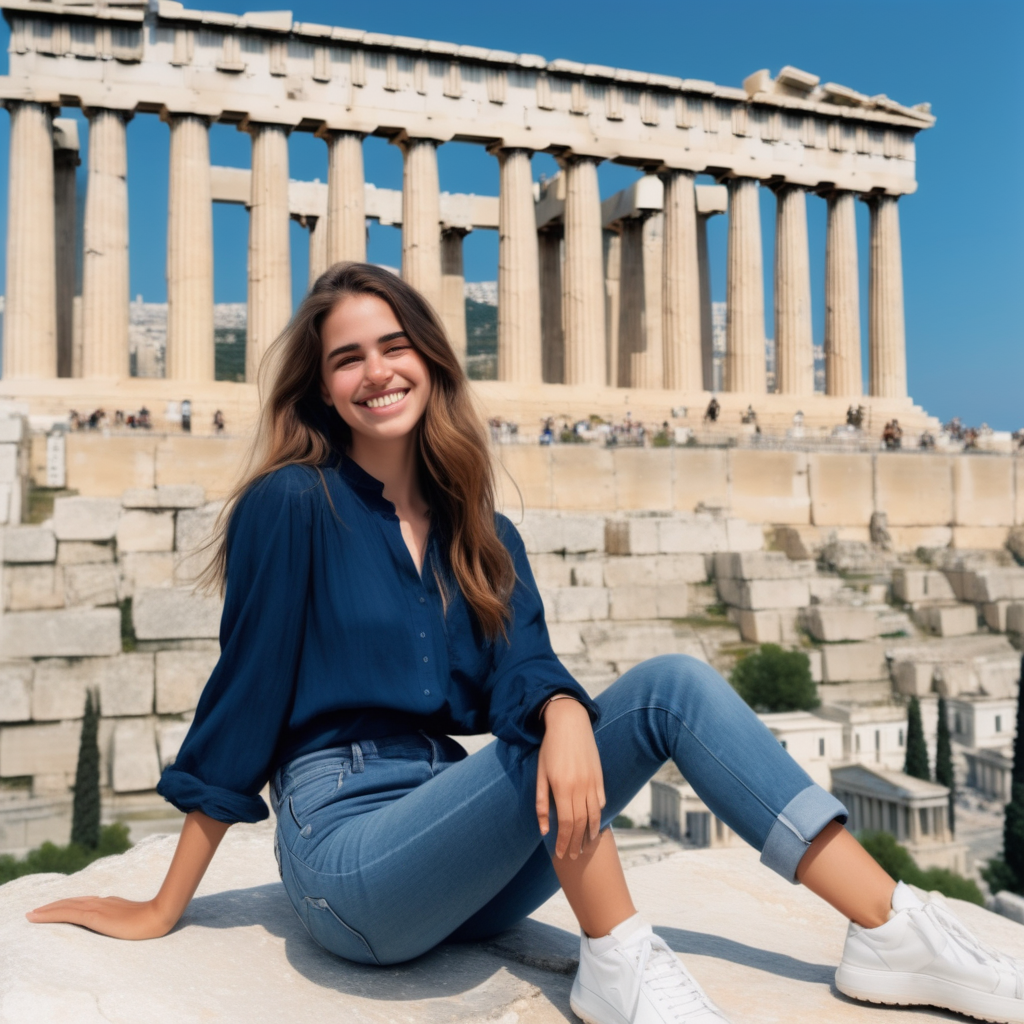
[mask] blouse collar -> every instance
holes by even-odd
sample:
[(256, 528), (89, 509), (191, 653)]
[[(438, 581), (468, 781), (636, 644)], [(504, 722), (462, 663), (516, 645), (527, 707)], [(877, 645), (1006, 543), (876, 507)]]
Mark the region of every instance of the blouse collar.
[(369, 474), (353, 460), (346, 455), (341, 455), (338, 467), (340, 474), (354, 491), (360, 496), (368, 507), (373, 511), (394, 517), (396, 512), (393, 503), (383, 497), (384, 484)]

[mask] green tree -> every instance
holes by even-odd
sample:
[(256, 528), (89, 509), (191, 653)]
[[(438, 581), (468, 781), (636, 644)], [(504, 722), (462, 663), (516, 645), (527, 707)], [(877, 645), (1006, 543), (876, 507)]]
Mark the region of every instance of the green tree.
[(976, 884), (971, 880), (942, 868), (921, 869), (907, 850), (899, 844), (891, 833), (880, 831), (864, 831), (858, 835), (858, 839), (866, 850), (893, 879), (930, 891), (938, 891), (946, 896), (984, 905), (984, 899)]
[(919, 701), (916, 697), (912, 697), (909, 703), (908, 712), (906, 757), (903, 771), (907, 774), (927, 781), (931, 778), (929, 768), (927, 747), (924, 735)]
[(763, 644), (758, 652), (749, 654), (737, 663), (730, 677), (733, 686), (744, 700), (757, 712), (776, 712), (798, 710), (811, 710), (820, 704), (810, 672), (809, 658), (804, 653), (797, 651), (786, 651), (776, 644)]
[(100, 759), (98, 742), (99, 706), (99, 694), (89, 690), (86, 697), (74, 791), (71, 842), (89, 850), (97, 849), (100, 841)]
[(948, 817), (950, 832), (955, 834), (955, 786), (950, 733), (947, 716), (947, 707), (945, 698), (940, 696), (938, 702), (938, 722), (935, 771), (935, 781), (949, 789)]

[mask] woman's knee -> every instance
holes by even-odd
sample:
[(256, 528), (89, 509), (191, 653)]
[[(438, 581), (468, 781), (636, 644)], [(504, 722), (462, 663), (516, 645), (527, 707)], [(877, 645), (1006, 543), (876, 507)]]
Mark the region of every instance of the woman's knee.
[(652, 702), (672, 706), (681, 702), (690, 703), (715, 699), (725, 690), (731, 691), (729, 684), (707, 663), (690, 655), (680, 654), (666, 654), (647, 659), (634, 667), (622, 676), (622, 681), (632, 691), (636, 688), (643, 688)]

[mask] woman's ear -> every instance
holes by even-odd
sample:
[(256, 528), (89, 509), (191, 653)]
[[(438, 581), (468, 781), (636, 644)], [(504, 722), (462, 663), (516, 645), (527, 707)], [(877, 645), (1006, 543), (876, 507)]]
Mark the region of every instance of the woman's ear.
[(322, 399), (325, 405), (333, 408), (334, 405), (333, 400), (324, 380), (321, 377), (320, 384), (320, 390)]

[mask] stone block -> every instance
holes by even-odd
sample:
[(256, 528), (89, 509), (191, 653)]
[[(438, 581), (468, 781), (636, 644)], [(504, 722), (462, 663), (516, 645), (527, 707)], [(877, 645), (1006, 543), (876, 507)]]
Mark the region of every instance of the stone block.
[(687, 617), (689, 606), (689, 586), (683, 582), (674, 584), (661, 584), (656, 588), (657, 602), (657, 618), (681, 619)]
[(1008, 610), (1014, 602), (1003, 600), (995, 602), (984, 603), (981, 607), (981, 612), (987, 627), (994, 632), (1003, 633), (1007, 632), (1007, 616)]
[(793, 561), (781, 552), (755, 551), (753, 552), (719, 552), (714, 555), (715, 577), (720, 578), (730, 578), (744, 580), (783, 580), (805, 578), (813, 575), (815, 571), (814, 563), (806, 561)]
[(1006, 619), (1006, 628), (1007, 632), (1019, 634), (1024, 634), (1024, 604), (1014, 603), (1008, 609)]
[(156, 732), (159, 761), (161, 770), (174, 762), (180, 749), (191, 726), (191, 721), (165, 721), (157, 723)]
[(6, 529), (3, 539), (3, 561), (9, 564), (32, 563), (49, 563), (55, 560), (57, 552), (56, 536), (51, 528), (40, 526), (16, 526)]
[(607, 588), (589, 587), (557, 588), (548, 592), (552, 601), (550, 605), (545, 601), (546, 607), (550, 610), (553, 604), (554, 611), (553, 620), (561, 622), (576, 622), (608, 619), (609, 610), (609, 592)]
[[(237, 421), (229, 421), (229, 428), (239, 430), (235, 436), (226, 435), (205, 437), (185, 434), (171, 434), (160, 437), (156, 447), (155, 470), (155, 482), (158, 487), (183, 484), (204, 486), (207, 497), (221, 499), (227, 496), (238, 479), (239, 471), (244, 462), (249, 442), (246, 432)], [(239, 411), (238, 420), (244, 415)]]
[(31, 694), (34, 669), (32, 662), (0, 662), (0, 722), (17, 722), (28, 721), (31, 716)]
[(615, 507), (620, 510), (672, 510), (673, 504), (672, 454), (664, 449), (644, 448), (619, 448), (611, 451), (614, 468)]
[(789, 557), (794, 560), (816, 559), (828, 541), (829, 533), (818, 526), (777, 526), (772, 530), (775, 545)]
[(857, 681), (827, 684), (820, 684), (817, 689), (818, 695), (823, 704), (876, 704), (891, 699), (892, 693), (890, 680), (875, 680), (873, 681)]
[(654, 555), (644, 556), (608, 556), (604, 563), (604, 584), (610, 588), (633, 586), (651, 586), (656, 585), (658, 556)]
[(158, 443), (158, 437), (146, 431), (136, 431), (123, 435), (104, 436), (101, 432), (81, 431), (68, 433), (66, 441), (66, 486), (70, 489), (114, 499), (120, 508), (120, 497), (127, 488), (154, 486), (155, 450)]
[(703, 555), (688, 553), (682, 554), (663, 554), (658, 556), (655, 561), (657, 581), (662, 584), (671, 583), (703, 583), (708, 581), (708, 564)]
[(136, 593), (133, 600), (132, 615), (136, 637), (140, 640), (159, 640), (216, 638), (219, 634), (219, 626), (223, 603), (219, 596), (209, 596), (197, 593), (189, 587), (143, 589)]
[(24, 420), (19, 416), (2, 416), (0, 419), (0, 443), (9, 444), (16, 444), (22, 440), (24, 433)]
[(599, 587), (604, 586), (604, 572), (603, 559), (599, 557), (577, 556), (568, 555), (567, 559), (570, 569), (570, 586)]
[(62, 659), (47, 659), (37, 663), (33, 700), (33, 718), (39, 720), (79, 718), (83, 715), (86, 689), (99, 690), (101, 714), (106, 718), (130, 715), (152, 714), (154, 699), (154, 654), (144, 652), (132, 652), (106, 658)]
[(806, 651), (809, 663), (811, 677), (813, 682), (820, 684), (823, 679), (823, 661), (821, 649), (817, 648), (813, 648)]
[(804, 452), (784, 451), (770, 451), (738, 448), (729, 450), (731, 490), (730, 508), (738, 517), (778, 524), (810, 524), (810, 497), (808, 487), (808, 467), (807, 456)]
[(889, 669), (885, 655), (886, 645), (881, 642), (864, 642), (830, 645), (822, 648), (822, 678), (825, 683), (888, 679)]
[(653, 517), (633, 517), (621, 519), (608, 519), (605, 525), (605, 549), (608, 554), (622, 556), (653, 555), (659, 553), (659, 520)]
[(215, 546), (207, 546), (214, 535), (223, 502), (211, 502), (194, 509), (186, 509), (177, 513), (175, 527), (175, 580), (177, 584), (192, 585), (209, 564), (216, 551)]
[(109, 541), (114, 537), (122, 510), (119, 501), (115, 499), (84, 497), (57, 497), (54, 502), (53, 528), (58, 541)]
[(4, 607), (11, 611), (20, 611), (62, 608), (65, 603), (63, 570), (53, 564), (11, 565), (3, 573), (4, 596)]
[(730, 549), (727, 521), (721, 518), (708, 515), (699, 515), (692, 519), (663, 519), (658, 521), (657, 532), (658, 537), (656, 550), (665, 554), (701, 554), (726, 550)]
[(134, 552), (123, 555), (119, 560), (120, 575), (119, 582), (121, 598), (130, 597), (142, 590), (171, 587), (175, 584), (176, 563), (174, 554), (170, 552)]
[(174, 509), (198, 507), (205, 502), (205, 492), (203, 487), (193, 484), (167, 484), (151, 488), (129, 488), (122, 494), (122, 506), (131, 509)]
[(1001, 456), (972, 454), (969, 457), (953, 458), (954, 525), (965, 527), (1008, 527), (1014, 523), (1014, 471), (1013, 460)]
[(777, 610), (785, 608), (801, 608), (810, 604), (810, 593), (806, 580), (751, 580), (747, 581), (725, 578), (717, 581), (718, 593), (724, 602), (739, 608), (750, 610)]
[(920, 454), (908, 452), (892, 453), (879, 452), (875, 457), (875, 511), (886, 512), (890, 527), (951, 526), (953, 519), (953, 479), (952, 464), (959, 457), (934, 454)]
[(895, 660), (892, 669), (892, 678), (897, 691), (908, 696), (926, 696), (933, 692), (935, 665), (929, 662), (920, 662), (908, 660)]
[(212, 647), (201, 650), (159, 651), (156, 655), (156, 710), (158, 714), (176, 714), (193, 711), (197, 705), (199, 697), (219, 659), (219, 648)]
[(917, 604), (928, 602), (947, 602), (957, 599), (952, 587), (944, 573), (935, 570), (899, 568), (893, 572), (892, 583), (895, 596), (906, 603)]
[(48, 659), (37, 662), (32, 695), (32, 718), (36, 721), (54, 721), (83, 718), (86, 697), (86, 672), (80, 671), (78, 663), (59, 660)]
[(496, 501), (498, 509), (517, 521), (523, 504), (528, 508), (551, 508), (553, 500), (551, 447), (535, 445), (503, 444), (492, 446), (491, 450), (495, 465)]
[(107, 563), (114, 561), (114, 549), (112, 544), (87, 541), (64, 541), (58, 545), (56, 560), (59, 565), (75, 565), (84, 564)]
[(624, 585), (609, 588), (609, 618), (616, 620), (651, 619), (659, 617), (658, 606), (658, 588), (654, 586), (634, 585)]
[(814, 604), (808, 609), (805, 620), (808, 630), (815, 639), (826, 642), (855, 641), (873, 639), (881, 634), (877, 616), (873, 610), (862, 607)]
[(958, 550), (1000, 550), (1006, 545), (1012, 528), (1007, 526), (985, 527), (953, 526), (951, 546)]
[(980, 603), (987, 603), (1002, 600), (1024, 600), (1024, 568), (1015, 566), (986, 569), (964, 573), (964, 600)]
[(121, 617), (119, 609), (76, 609), (49, 611), (10, 612), (0, 618), (0, 648), (6, 657), (80, 657), (112, 655), (121, 651)]
[(20, 523), (20, 499), (15, 485), (0, 483), (0, 525), (15, 524)]
[(117, 565), (113, 563), (83, 563), (83, 564), (64, 566), (64, 587), (67, 606), (97, 606), (118, 604), (119, 590), (120, 573)]
[(50, 774), (72, 774), (76, 771), (81, 727), (81, 721), (66, 721), (52, 724), (9, 726), (0, 729), (0, 777), (36, 776)]
[(829, 603), (843, 587), (843, 581), (840, 577), (818, 576), (813, 576), (808, 581), (809, 592), (812, 603)]
[(764, 548), (764, 527), (757, 522), (749, 522), (744, 519), (728, 518), (726, 522), (726, 550), (733, 551), (758, 551)]
[(553, 506), (558, 509), (604, 511), (615, 508), (615, 487), (614, 476), (615, 466), (611, 449), (586, 445), (557, 445), (551, 447)]
[(581, 630), (588, 655), (593, 662), (629, 663), (634, 664), (648, 658), (663, 654), (676, 653), (689, 654), (703, 661), (707, 660), (700, 642), (691, 636), (678, 634), (672, 623), (629, 623), (607, 622), (585, 624)]
[(673, 509), (685, 512), (694, 512), (699, 507), (724, 509), (729, 507), (729, 461), (727, 448), (692, 448), (677, 447), (672, 450), (673, 474)]
[(739, 610), (736, 619), (743, 640), (757, 644), (770, 643), (780, 644), (795, 639), (797, 619), (796, 614), (790, 610), (783, 611), (775, 610)]
[(0, 443), (0, 483), (13, 483), (18, 477), (18, 444)]
[(928, 605), (915, 609), (914, 617), (920, 627), (935, 635), (946, 637), (967, 635), (977, 632), (977, 611), (973, 604), (954, 604), (952, 605)]
[(529, 557), (530, 564), (538, 587), (545, 588), (571, 586), (572, 566), (563, 555), (555, 553), (537, 553)]
[(811, 510), (811, 522), (817, 526), (842, 526), (868, 523), (873, 511), (873, 470), (871, 454), (835, 453), (812, 453), (807, 456)]
[(126, 719), (118, 722), (114, 730), (113, 739), (111, 773), (112, 787), (116, 793), (153, 790), (160, 778), (161, 769), (157, 751), (154, 721), (147, 719)]
[(893, 549), (898, 552), (914, 552), (921, 548), (944, 548), (951, 546), (953, 535), (952, 527), (945, 526), (912, 526), (906, 527), (890, 526), (889, 531)]
[(125, 552), (170, 552), (174, 546), (174, 512), (155, 512), (133, 509), (124, 511), (119, 520), (116, 533), (117, 546), (119, 554)]
[(1020, 676), (1020, 658), (1015, 654), (1005, 657), (989, 657), (977, 659), (974, 666), (979, 690), (990, 697), (1013, 698), (1017, 696)]
[(547, 625), (552, 648), (557, 656), (565, 656), (585, 653), (585, 648), (580, 632), (580, 628), (577, 624), (567, 623), (549, 622)]

